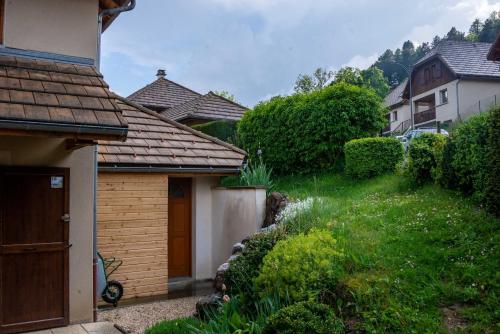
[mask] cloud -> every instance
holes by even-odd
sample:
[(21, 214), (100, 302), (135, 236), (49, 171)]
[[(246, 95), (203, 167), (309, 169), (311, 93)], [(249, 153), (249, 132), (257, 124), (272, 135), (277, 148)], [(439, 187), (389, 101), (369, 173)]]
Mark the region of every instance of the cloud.
[(353, 67), (361, 69), (365, 69), (371, 66), (378, 59), (379, 55), (378, 53), (375, 53), (369, 56), (357, 55), (356, 55), (350, 59), (347, 63), (344, 64), (340, 67), (350, 66), (348, 67)]

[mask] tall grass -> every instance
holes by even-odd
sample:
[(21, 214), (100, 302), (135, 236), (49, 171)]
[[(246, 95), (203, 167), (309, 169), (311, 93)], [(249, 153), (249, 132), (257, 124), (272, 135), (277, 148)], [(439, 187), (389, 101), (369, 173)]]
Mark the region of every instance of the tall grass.
[(271, 178), (272, 170), (273, 169), (267, 168), (261, 157), (259, 157), (259, 161), (256, 163), (249, 163), (242, 171), (240, 177), (240, 184), (247, 186), (265, 186), (269, 190), (273, 187), (273, 183)]

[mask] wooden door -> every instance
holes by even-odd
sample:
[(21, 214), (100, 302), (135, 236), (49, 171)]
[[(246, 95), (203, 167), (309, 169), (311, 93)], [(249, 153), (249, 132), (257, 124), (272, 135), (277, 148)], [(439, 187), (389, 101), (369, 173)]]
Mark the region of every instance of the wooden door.
[(12, 333), (68, 325), (68, 304), (69, 256), (68, 251), (69, 225), (67, 217), (69, 217), (69, 169), (31, 169), (13, 168), (5, 169), (0, 167), (0, 333)]
[(169, 278), (182, 277), (191, 277), (191, 178), (169, 178), (168, 219), (168, 270)]

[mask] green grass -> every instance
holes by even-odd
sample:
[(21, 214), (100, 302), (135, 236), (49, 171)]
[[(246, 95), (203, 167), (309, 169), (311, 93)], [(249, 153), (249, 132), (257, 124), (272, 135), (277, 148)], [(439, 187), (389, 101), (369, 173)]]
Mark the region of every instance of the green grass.
[(292, 198), (320, 197), (309, 211), (302, 214), (293, 221), (291, 229), (297, 231), (306, 231), (313, 226), (329, 228), (339, 240), (343, 240), (341, 246), (347, 255), (345, 263), (349, 273), (341, 281), (347, 301), (338, 305), (338, 312), (357, 316), (358, 325), (371, 333), (447, 333), (448, 329), (443, 322), (442, 309), (454, 305), (458, 307), (458, 318), (467, 325), (465, 332), (483, 333), (500, 331), (499, 249), (500, 241), (499, 222), (461, 196), (433, 185), (414, 189), (403, 177), (391, 175), (363, 181), (354, 181), (339, 174), (318, 176), (281, 178), (275, 184), (276, 190), (284, 192)]

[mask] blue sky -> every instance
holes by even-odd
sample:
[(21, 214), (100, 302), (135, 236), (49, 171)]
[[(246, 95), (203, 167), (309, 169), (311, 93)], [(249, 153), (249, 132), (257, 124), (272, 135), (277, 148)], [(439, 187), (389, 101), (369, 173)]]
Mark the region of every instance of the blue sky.
[(154, 80), (157, 68), (166, 69), (168, 78), (202, 93), (225, 90), (235, 95), (240, 102), (251, 107), (257, 102), (278, 94), (289, 94), (299, 73), (311, 73), (316, 67), (325, 67), (334, 71), (345, 65), (365, 68), (376, 60), (377, 56), (387, 49), (400, 46), (404, 40), (410, 39), (416, 43), (430, 41), (435, 34), (444, 35), (452, 26), (466, 31), (475, 17), (484, 19), (492, 10), (500, 10), (500, 1), (490, 0), (317, 0), (139, 0), (135, 10), (121, 15), (103, 35), (101, 69), (108, 83), (117, 93), (126, 96)]

